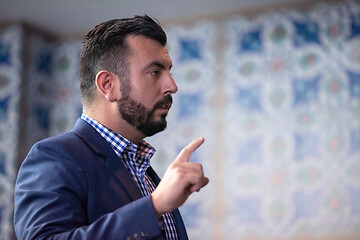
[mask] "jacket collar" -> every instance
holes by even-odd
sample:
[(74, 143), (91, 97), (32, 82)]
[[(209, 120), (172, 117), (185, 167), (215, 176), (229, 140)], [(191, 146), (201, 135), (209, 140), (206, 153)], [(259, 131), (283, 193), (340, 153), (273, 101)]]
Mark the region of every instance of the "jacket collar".
[(111, 147), (106, 141), (91, 125), (84, 120), (80, 118), (79, 118), (76, 123), (73, 129), (71, 130), (74, 132), (85, 142), (98, 154), (103, 155), (101, 156), (106, 156), (108, 155), (113, 151)]
[(75, 133), (90, 147), (99, 155), (105, 159), (105, 167), (118, 181), (127, 192), (132, 200), (138, 199), (142, 197), (140, 190), (135, 181), (128, 170), (123, 163), (115, 153), (108, 142), (88, 123), (84, 119), (79, 118), (76, 123), (72, 131)]

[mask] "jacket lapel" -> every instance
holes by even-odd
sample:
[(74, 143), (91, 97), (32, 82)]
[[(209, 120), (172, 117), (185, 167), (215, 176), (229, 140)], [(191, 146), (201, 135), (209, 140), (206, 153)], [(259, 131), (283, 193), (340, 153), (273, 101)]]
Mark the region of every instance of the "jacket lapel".
[(134, 180), (129, 171), (122, 162), (117, 155), (113, 152), (113, 154), (109, 154), (106, 159), (105, 164), (105, 166), (112, 174), (118, 181), (127, 192), (131, 198), (133, 201), (142, 197), (142, 195), (139, 188), (137, 184)]
[(105, 167), (117, 180), (117, 181), (128, 194), (132, 201), (138, 199), (142, 197), (140, 190), (130, 173), (123, 163), (115, 153), (108, 142), (89, 124), (84, 120), (79, 118), (76, 123), (72, 131), (74, 132), (99, 155), (103, 158), (105, 158)]

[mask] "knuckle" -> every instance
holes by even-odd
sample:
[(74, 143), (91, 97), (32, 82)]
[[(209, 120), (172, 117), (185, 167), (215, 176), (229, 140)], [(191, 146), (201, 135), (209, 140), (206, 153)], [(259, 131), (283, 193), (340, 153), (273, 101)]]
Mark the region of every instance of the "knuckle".
[(185, 171), (180, 167), (176, 167), (175, 169), (174, 167), (174, 171), (177, 176), (182, 177), (185, 175)]
[(198, 163), (195, 165), (197, 170), (198, 171), (200, 172), (203, 173), (203, 168), (202, 164)]

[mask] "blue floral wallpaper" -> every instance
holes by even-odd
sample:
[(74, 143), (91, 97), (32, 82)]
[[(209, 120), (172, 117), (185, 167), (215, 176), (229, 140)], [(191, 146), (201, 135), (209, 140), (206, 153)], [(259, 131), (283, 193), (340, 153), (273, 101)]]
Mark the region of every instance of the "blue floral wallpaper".
[(21, 88), (21, 84), (23, 65), (21, 60), (23, 49), (22, 40), (23, 36), (23, 32), (21, 28), (17, 26), (11, 26), (0, 34), (0, 239), (10, 239), (13, 231), (12, 222), (13, 200), (13, 187), (16, 176), (18, 155), (17, 154), (19, 137), (20, 108)]
[(224, 90), (227, 96), (224, 130), (225, 151), (228, 157), (222, 166), (223, 173), (232, 173), (223, 176), (223, 200), (224, 216), (228, 217), (225, 222), (222, 234), (228, 239), (277, 239), (281, 237), (288, 238), (296, 236), (323, 236), (328, 234), (336, 239), (344, 239), (340, 235), (359, 234), (360, 230), (359, 212), (360, 202), (360, 143), (359, 139), (360, 117), (359, 85), (360, 81), (360, 30), (359, 25), (360, 7), (359, 2), (347, 2), (334, 5), (323, 4), (304, 11), (288, 11), (264, 14), (253, 19), (234, 17), (225, 22), (226, 47), (224, 60), (225, 66)]
[[(360, 1), (339, 1), (314, 5), (308, 8), (284, 9), (249, 17), (238, 15), (225, 16), (220, 19), (206, 19), (186, 25), (165, 25), (168, 36), (168, 48), (173, 61), (173, 75), (179, 86), (179, 91), (174, 97), (174, 103), (169, 115), (167, 130), (147, 139), (157, 150), (151, 163), (161, 176), (168, 165), (188, 142), (199, 136), (205, 137), (205, 143), (192, 157), (191, 161), (201, 162), (211, 183), (199, 193), (193, 194), (181, 209), (191, 239), (237, 239), (241, 240), (272, 239), (313, 239), (317, 237), (324, 239), (359, 239), (360, 235)], [(12, 239), (12, 202), (13, 188), (20, 152), (27, 152), (33, 143), (44, 137), (55, 135), (71, 129), (81, 111), (78, 77), (79, 68), (78, 64), (82, 40), (56, 42), (50, 41), (39, 33), (24, 31), (23, 27), (14, 25), (0, 30), (0, 239)]]

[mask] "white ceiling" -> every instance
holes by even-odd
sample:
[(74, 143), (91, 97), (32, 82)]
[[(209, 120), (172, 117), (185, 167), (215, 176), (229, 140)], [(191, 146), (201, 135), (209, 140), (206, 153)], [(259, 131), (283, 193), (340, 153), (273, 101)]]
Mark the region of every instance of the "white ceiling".
[(163, 24), (200, 19), (204, 17), (216, 17), (238, 12), (239, 13), (258, 11), (263, 11), (270, 8), (285, 6), (290, 6), (314, 2), (314, 0), (0, 0), (0, 24), (12, 22), (25, 22), (45, 30), (50, 33), (65, 37), (82, 35), (89, 31), (98, 23), (111, 19), (129, 17), (146, 14), (157, 19)]

